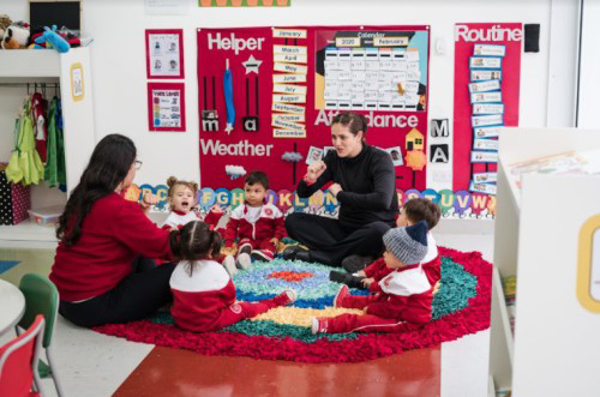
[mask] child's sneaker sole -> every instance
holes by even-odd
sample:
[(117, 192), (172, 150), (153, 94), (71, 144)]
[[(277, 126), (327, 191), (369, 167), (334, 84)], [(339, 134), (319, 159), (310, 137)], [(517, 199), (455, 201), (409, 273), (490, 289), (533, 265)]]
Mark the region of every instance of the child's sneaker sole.
[(237, 263), (240, 268), (244, 270), (248, 269), (251, 265), (252, 263), (250, 255), (246, 253), (241, 253), (238, 257), (237, 259)]
[(253, 250), (251, 253), (252, 260), (253, 259), (261, 261), (265, 261), (268, 262), (272, 260), (273, 258), (267, 254), (259, 250)]
[(349, 290), (348, 286), (344, 285), (343, 285), (338, 292), (335, 297), (333, 302), (334, 304), (333, 306), (337, 308), (338, 307), (343, 307), (342, 302), (345, 297), (349, 295)]
[(225, 268), (229, 274), (231, 276), (238, 272), (235, 264), (235, 260), (232, 256), (228, 255), (223, 261), (222, 264)]

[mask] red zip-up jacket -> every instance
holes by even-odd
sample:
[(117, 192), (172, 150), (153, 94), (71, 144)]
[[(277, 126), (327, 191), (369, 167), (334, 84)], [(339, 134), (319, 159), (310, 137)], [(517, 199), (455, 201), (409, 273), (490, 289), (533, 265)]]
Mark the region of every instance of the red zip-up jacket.
[[(441, 279), (441, 260), (438, 252), (436, 243), (431, 234), (432, 233), (428, 233), (428, 250), (426, 255), (421, 264), (424, 271), (430, 284), (433, 286)], [(383, 258), (379, 258), (363, 270), (365, 273), (367, 278), (374, 278), (375, 282), (371, 284), (371, 291), (379, 291), (377, 284), (378, 282), (394, 270), (387, 267)]]
[(225, 234), (225, 242), (227, 247), (231, 247), (238, 236), (241, 239), (247, 239), (260, 241), (276, 237), (279, 241), (285, 234), (285, 230), (283, 214), (277, 207), (269, 203), (263, 204), (258, 219), (253, 223), (247, 217), (248, 211), (245, 203), (236, 208), (232, 213), (229, 220)]
[(432, 317), (433, 290), (421, 266), (418, 264), (405, 267), (395, 270), (384, 278), (378, 283), (372, 283), (378, 285), (380, 291), (377, 296), (375, 302), (369, 304), (366, 309), (366, 313), (388, 319), (392, 319), (400, 321), (406, 321), (415, 324), (421, 324), (429, 322)]
[(137, 203), (128, 201), (115, 193), (96, 201), (82, 223), (81, 237), (72, 247), (66, 247), (61, 241), (58, 245), (49, 279), (58, 287), (61, 300), (71, 302), (85, 300), (102, 294), (112, 289), (133, 271), (132, 262), (139, 255), (155, 258), (171, 259), (171, 252), (169, 240), (169, 232), (161, 229), (151, 221)]

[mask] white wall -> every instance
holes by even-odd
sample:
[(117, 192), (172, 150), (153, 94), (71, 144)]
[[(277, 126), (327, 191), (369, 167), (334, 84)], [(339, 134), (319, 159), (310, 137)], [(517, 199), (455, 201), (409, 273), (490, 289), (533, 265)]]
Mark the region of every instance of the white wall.
[[(286, 8), (200, 8), (191, 0), (189, 14), (184, 16), (154, 16), (145, 14), (144, 0), (85, 0), (83, 6), (83, 27), (86, 34), (95, 38), (92, 47), (92, 70), (95, 93), (95, 114), (97, 139), (114, 132), (124, 133), (134, 139), (139, 150), (139, 157), (145, 164), (135, 180), (139, 183), (162, 184), (169, 175), (199, 180), (199, 168), (196, 60), (196, 27), (296, 25), (396, 25), (431, 24), (431, 38), (429, 118), (448, 118), (452, 126), (454, 79), (454, 53), (453, 30), (456, 22), (517, 22), (541, 24), (540, 54), (522, 53), (520, 116), (521, 126), (546, 126), (550, 35), (552, 2), (572, 0), (537, 0), (519, 1), (465, 0), (452, 2), (407, 0), (403, 1), (386, 0), (354, 2), (339, 0), (293, 0), (293, 6)], [(144, 32), (145, 28), (184, 28), (187, 122), (187, 133), (149, 133), (147, 127), (146, 82)], [(9, 0), (10, 6), (5, 8), (14, 19), (27, 18), (26, 6), (19, 0)], [(438, 38), (445, 41), (447, 53), (442, 56), (436, 54), (433, 47)]]

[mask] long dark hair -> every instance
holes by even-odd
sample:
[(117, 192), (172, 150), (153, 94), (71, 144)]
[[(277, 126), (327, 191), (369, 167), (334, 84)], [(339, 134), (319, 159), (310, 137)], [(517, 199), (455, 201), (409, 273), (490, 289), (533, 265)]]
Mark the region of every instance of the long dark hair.
[(64, 213), (60, 216), (56, 233), (57, 238), (68, 247), (76, 243), (81, 235), (82, 223), (96, 201), (113, 193), (119, 184), (124, 180), (136, 158), (137, 150), (132, 140), (125, 136), (118, 134), (112, 134), (106, 136), (96, 145), (89, 162), (82, 175), (79, 183), (72, 192), (67, 202)]
[(176, 230), (170, 233), (170, 245), (174, 256), (187, 261), (187, 267), (186, 269), (191, 277), (194, 267), (194, 262), (202, 258), (206, 258), (210, 255), (214, 257), (218, 256), (220, 252), (222, 244), (222, 238), (218, 232), (211, 230), (207, 223), (200, 221), (193, 221), (188, 223), (179, 231)]

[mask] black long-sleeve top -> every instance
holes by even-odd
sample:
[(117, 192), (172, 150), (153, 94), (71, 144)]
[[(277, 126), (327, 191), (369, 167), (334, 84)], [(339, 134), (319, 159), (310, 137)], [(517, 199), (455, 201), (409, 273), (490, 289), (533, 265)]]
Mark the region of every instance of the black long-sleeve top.
[(396, 189), (394, 165), (388, 153), (368, 145), (364, 145), (362, 151), (354, 158), (340, 158), (334, 150), (330, 150), (324, 160), (327, 168), (314, 184), (309, 186), (302, 180), (296, 189), (299, 197), (304, 198), (309, 197), (327, 183), (331, 181), (340, 184), (343, 190), (337, 194), (337, 199), (340, 203), (339, 219), (343, 227), (355, 229), (376, 221), (382, 221), (393, 225), (398, 211), (398, 199)]

